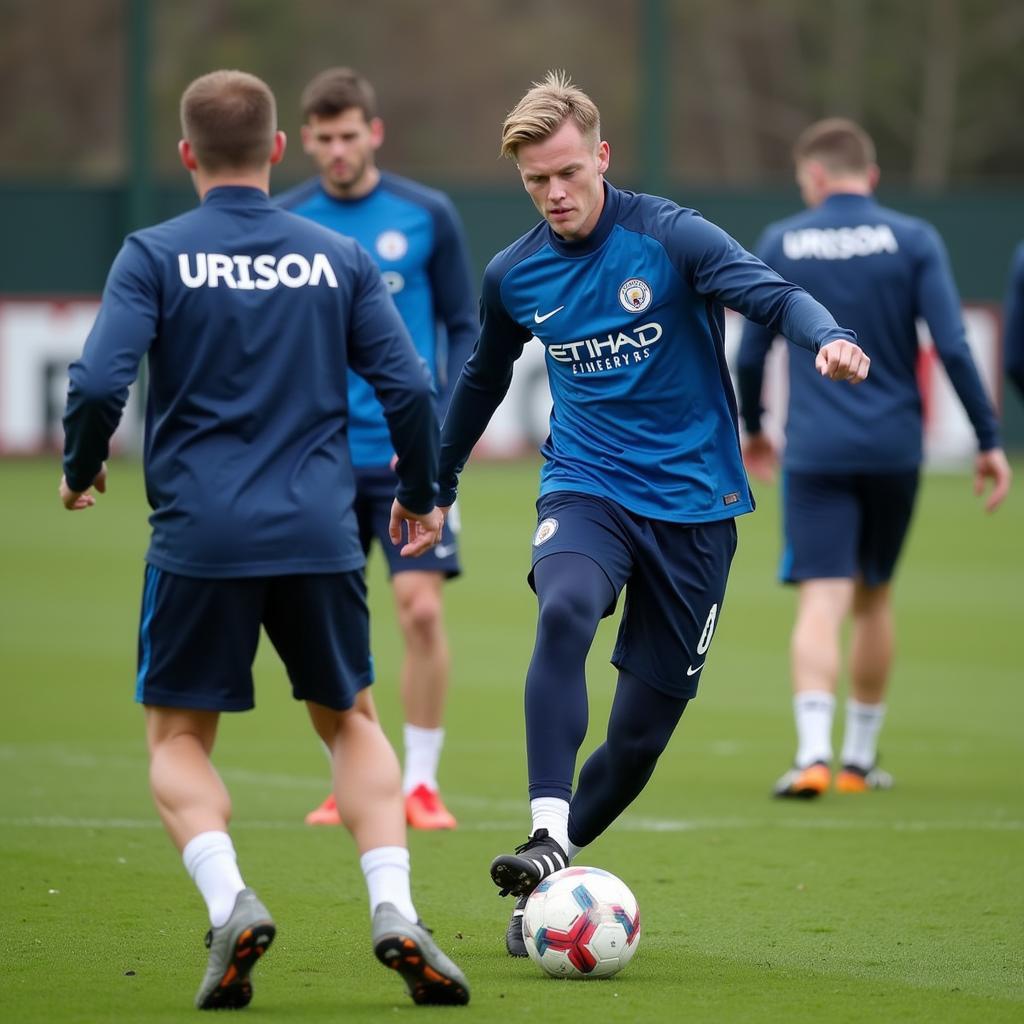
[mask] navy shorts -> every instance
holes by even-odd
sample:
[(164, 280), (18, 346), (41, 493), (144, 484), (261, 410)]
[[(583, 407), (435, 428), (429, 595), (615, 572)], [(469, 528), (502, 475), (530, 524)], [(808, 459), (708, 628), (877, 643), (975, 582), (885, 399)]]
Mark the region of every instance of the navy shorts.
[(832, 474), (786, 471), (783, 476), (783, 517), (785, 544), (779, 577), (788, 584), (814, 579), (858, 579), (870, 587), (887, 583), (892, 577), (910, 525), (919, 481), (919, 471), (915, 470), (867, 474)]
[(392, 543), (389, 534), (390, 515), (398, 482), (397, 475), (388, 466), (382, 468), (355, 468), (356, 494), (354, 506), (357, 517), (360, 539), (364, 552), (368, 554), (375, 537), (379, 542), (387, 561), (390, 575), (406, 571), (439, 572), (451, 579), (461, 574), (457, 538), (459, 523), (457, 507), (453, 506), (449, 513), (439, 543), (418, 558), (400, 556), (400, 547)]
[[(628, 511), (610, 499), (571, 492), (553, 492), (537, 500), (538, 525), (534, 534), (532, 564), (555, 553), (569, 552), (587, 555), (604, 570), (617, 596), (625, 586), (625, 605), (611, 662), (669, 696), (693, 698), (721, 612), (731, 563), (738, 542), (734, 519), (689, 525), (651, 519)], [(615, 609), (615, 601), (604, 613), (609, 616)]]
[(142, 704), (214, 711), (242, 711), (254, 707), (252, 667), (262, 624), (287, 669), (295, 699), (315, 702), (339, 711), (351, 707), (358, 692), (373, 681), (364, 573), (361, 569), (344, 573), (226, 579), (192, 578), (169, 573), (150, 565), (146, 570), (139, 637), (136, 700)]

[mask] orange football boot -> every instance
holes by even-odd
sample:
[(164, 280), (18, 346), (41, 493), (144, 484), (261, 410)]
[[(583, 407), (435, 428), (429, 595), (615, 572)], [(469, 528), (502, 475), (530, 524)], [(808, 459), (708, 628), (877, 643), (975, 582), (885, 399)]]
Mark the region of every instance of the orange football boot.
[(893, 785), (893, 779), (890, 774), (876, 767), (866, 771), (851, 765), (845, 765), (837, 775), (835, 781), (835, 789), (837, 793), (851, 794), (862, 793), (872, 790), (884, 790), (891, 789)]
[(406, 796), (405, 805), (407, 823), (413, 828), (425, 830), (433, 830), (454, 829), (457, 824), (455, 817), (446, 808), (438, 792), (421, 783)]
[(828, 790), (831, 780), (831, 770), (825, 762), (816, 762), (802, 769), (794, 768), (784, 774), (777, 782), (773, 791), (774, 797), (811, 799), (819, 796)]
[(337, 826), (341, 824), (340, 816), (338, 810), (335, 797), (331, 794), (316, 808), (307, 814), (304, 820), (307, 825), (318, 825)]

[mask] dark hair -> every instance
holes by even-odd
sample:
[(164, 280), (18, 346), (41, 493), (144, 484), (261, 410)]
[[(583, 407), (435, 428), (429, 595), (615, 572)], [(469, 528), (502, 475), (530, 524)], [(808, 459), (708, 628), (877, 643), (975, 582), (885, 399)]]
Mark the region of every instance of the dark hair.
[(250, 74), (235, 70), (218, 70), (199, 77), (188, 86), (182, 95), (180, 113), (183, 134), (191, 146), (197, 161), (204, 170), (212, 171), (259, 168), (268, 161), (272, 152), (276, 127), (276, 103), (272, 92), (262, 80)]
[(354, 108), (361, 110), (367, 122), (378, 116), (376, 94), (370, 82), (358, 72), (346, 67), (325, 69), (311, 80), (302, 93), (301, 108), (303, 121), (307, 122), (313, 117), (329, 118)]
[(814, 123), (803, 131), (794, 145), (793, 156), (796, 162), (808, 159), (819, 160), (831, 174), (857, 173), (865, 173), (876, 161), (875, 146), (870, 136), (854, 121), (844, 118), (830, 118)]

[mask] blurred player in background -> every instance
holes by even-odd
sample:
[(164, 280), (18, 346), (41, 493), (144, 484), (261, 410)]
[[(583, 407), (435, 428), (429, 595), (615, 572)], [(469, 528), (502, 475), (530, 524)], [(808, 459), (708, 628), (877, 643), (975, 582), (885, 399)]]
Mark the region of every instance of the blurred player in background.
[[(302, 144), (318, 168), (319, 176), (277, 198), (284, 207), (357, 240), (374, 258), (419, 352), (435, 375), (440, 414), (476, 338), (477, 314), (463, 230), (452, 202), (440, 192), (378, 169), (375, 158), (385, 136), (373, 87), (363, 75), (346, 68), (331, 68), (314, 77), (302, 94)], [(455, 828), (456, 821), (440, 798), (437, 773), (444, 738), (443, 717), (450, 667), (449, 649), (442, 618), (442, 583), (460, 574), (456, 517), (449, 515), (440, 544), (415, 561), (402, 557), (388, 539), (389, 512), (396, 485), (393, 444), (382, 409), (367, 381), (351, 374), (349, 440), (356, 477), (356, 510), (364, 552), (378, 539), (387, 559), (405, 651), (401, 672), (405, 758), (403, 783), (408, 824), (423, 829)], [(309, 824), (338, 824), (338, 814), (333, 795), (305, 818)]]
[[(455, 499), (458, 475), (508, 388), (515, 360), (534, 335), (545, 348), (553, 406), (542, 474), (530, 580), (539, 601), (537, 636), (524, 690), (532, 835), (515, 853), (497, 856), (490, 869), (495, 885), (519, 898), (505, 937), (510, 954), (523, 956), (522, 912), (527, 894), (600, 835), (643, 790), (699, 681), (719, 617), (736, 542), (735, 517), (754, 508), (741, 460), (735, 403), (723, 348), (724, 304), (765, 322), (814, 354), (818, 371), (831, 379), (858, 381), (867, 373), (869, 359), (821, 305), (760, 263), (718, 227), (666, 200), (619, 190), (605, 181), (611, 150), (601, 138), (598, 108), (563, 72), (552, 72), (525, 95), (504, 121), (501, 152), (512, 160), (544, 221), (492, 260), (483, 279), (481, 337), (456, 386), (443, 431), (438, 504), (449, 507)], [(613, 612), (623, 587), (627, 597), (612, 662), (620, 670), (605, 742), (586, 760), (573, 793), (577, 753), (588, 729), (586, 659), (600, 620)]]
[[(893, 624), (889, 584), (911, 520), (922, 457), (922, 404), (916, 376), (918, 354), (917, 317), (927, 321), (938, 353), (977, 434), (976, 491), (981, 494), (986, 478), (994, 483), (985, 505), (990, 512), (1006, 497), (1011, 472), (1000, 445), (995, 413), (984, 390), (965, 339), (960, 303), (942, 242), (931, 225), (879, 206), (871, 196), (879, 177), (872, 141), (858, 125), (843, 119), (829, 119), (808, 127), (795, 146), (796, 177), (808, 211), (768, 227), (756, 253), (786, 279), (802, 286), (855, 331), (872, 354), (871, 378), (855, 394), (822, 386), (809, 360), (791, 356), (783, 490), (785, 547), (780, 576), (799, 586), (798, 609), (790, 647), (798, 746), (793, 768), (779, 779), (773, 792), (780, 797), (815, 797), (830, 787), (833, 754), (831, 736), (840, 664), (840, 628), (849, 615), (853, 623), (849, 670), (851, 679), (837, 790), (850, 793), (891, 786), (891, 777), (877, 767), (877, 739), (885, 714), (885, 699), (893, 658)], [(743, 453), (748, 470), (763, 481), (773, 479), (777, 460), (771, 442), (761, 430), (763, 367), (777, 329), (752, 322), (745, 326), (739, 357), (741, 414), (747, 433)]]
[(285, 152), (273, 95), (261, 80), (239, 71), (217, 71), (195, 80), (182, 95), (180, 158), (192, 175), (202, 205), (185, 215), (129, 236), (110, 270), (100, 311), (80, 359), (70, 367), (62, 502), (73, 511), (94, 505), (90, 488), (105, 491), (108, 445), (142, 358), (148, 355), (149, 377), (144, 465), (153, 528), (142, 603), (136, 699), (145, 706), (152, 792), (161, 818), (209, 909), (208, 968), (195, 1000), (200, 1009), (239, 1008), (251, 1001), (250, 969), (274, 938), (275, 926), (266, 908), (242, 879), (229, 833), (230, 797), (210, 760), (220, 712), (248, 710), (254, 704), (251, 668), (262, 624), (287, 668), (295, 698), (306, 701), (313, 725), (331, 752), (337, 803), (358, 847), (370, 897), (374, 949), (381, 962), (400, 971), (417, 1003), (466, 1002), (466, 980), (419, 923), (411, 894), (398, 761), (378, 722), (368, 687), (372, 678), (362, 553), (353, 507), (355, 489), (346, 436), (348, 368), (361, 372), (381, 400), (400, 455), (391, 525), (396, 540), (407, 523), (406, 556), (422, 553), (439, 538), (443, 516), (434, 508), (437, 431), (432, 384), (370, 259), (354, 242), (276, 208), (268, 198), (270, 169)]
[(1014, 383), (1022, 399), (1024, 399), (1024, 242), (1016, 250), (1013, 260), (1005, 307), (1004, 332), (1004, 365), (1007, 374)]

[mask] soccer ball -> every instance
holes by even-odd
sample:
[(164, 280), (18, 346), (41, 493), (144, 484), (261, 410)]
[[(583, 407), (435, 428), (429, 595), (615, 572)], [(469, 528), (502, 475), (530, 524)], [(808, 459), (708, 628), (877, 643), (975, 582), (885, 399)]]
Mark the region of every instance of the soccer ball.
[(639, 907), (630, 889), (615, 875), (597, 868), (580, 866), (567, 868), (554, 873), (541, 882), (527, 900), (523, 918), (523, 934), (530, 958), (553, 977), (580, 979), (610, 977), (628, 964), (636, 951), (641, 933)]

